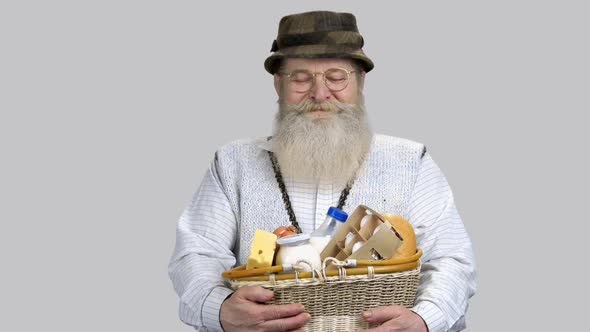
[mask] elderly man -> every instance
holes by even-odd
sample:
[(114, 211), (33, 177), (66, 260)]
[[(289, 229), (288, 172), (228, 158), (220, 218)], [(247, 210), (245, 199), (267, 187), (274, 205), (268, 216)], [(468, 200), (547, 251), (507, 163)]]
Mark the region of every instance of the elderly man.
[(259, 287), (244, 287), (234, 292), (225, 286), (221, 277), (222, 272), (246, 261), (254, 232), (258, 228), (271, 231), (279, 226), (290, 223), (304, 233), (310, 233), (320, 225), (329, 206), (339, 206), (350, 212), (361, 203), (380, 211), (401, 214), (412, 224), (416, 232), (418, 246), (424, 251), (417, 298), (412, 309), (394, 305), (366, 309), (362, 316), (369, 322), (380, 324), (374, 331), (459, 331), (465, 327), (464, 317), (470, 298), (475, 292), (475, 269), (470, 241), (455, 207), (451, 191), (443, 175), (422, 144), (399, 138), (373, 134), (368, 127), (362, 92), (366, 74), (375, 66), (362, 50), (363, 42), (352, 13), (308, 12), (284, 17), (280, 22), (278, 36), (271, 49), (272, 54), (265, 62), (265, 68), (274, 77), (274, 86), (279, 97), (279, 108), (272, 137), (235, 141), (219, 149), (199, 188), (178, 223), (176, 247), (169, 266), (169, 273), (180, 299), (180, 319), (202, 331), (288, 331), (300, 329), (310, 318), (301, 304), (263, 305), (273, 297), (273, 292)]

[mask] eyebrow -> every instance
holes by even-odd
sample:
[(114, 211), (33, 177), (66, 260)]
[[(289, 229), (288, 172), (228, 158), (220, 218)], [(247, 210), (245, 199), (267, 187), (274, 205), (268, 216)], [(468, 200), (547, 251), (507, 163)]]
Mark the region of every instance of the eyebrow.
[(288, 73), (298, 70), (313, 72), (315, 73), (324, 72), (327, 70), (332, 69), (344, 69), (348, 71), (354, 71), (358, 70), (356, 68), (338, 67), (331, 67), (326, 69), (322, 71), (313, 71), (309, 69), (297, 68), (290, 70), (283, 69), (279, 68), (279, 72), (280, 71)]

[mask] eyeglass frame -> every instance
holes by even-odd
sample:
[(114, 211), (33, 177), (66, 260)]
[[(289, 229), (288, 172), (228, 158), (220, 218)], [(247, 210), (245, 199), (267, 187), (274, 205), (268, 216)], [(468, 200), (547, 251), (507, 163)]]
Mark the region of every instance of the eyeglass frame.
[[(339, 67), (332, 67), (334, 68), (329, 68), (324, 71), (320, 72), (312, 72), (308, 70), (304, 69), (295, 69), (289, 73), (283, 72), (278, 72), (279, 76), (285, 76), (290, 78), (293, 73), (297, 71), (304, 71), (308, 72), (312, 75), (313, 79), (312, 84), (308, 90), (300, 92), (295, 90), (296, 93), (306, 93), (312, 90), (316, 83), (316, 75), (321, 74), (323, 77), (323, 81), (326, 88), (332, 92), (339, 92), (345, 90), (348, 86), (350, 82), (350, 74), (357, 72), (356, 70), (350, 70), (350, 71), (345, 68)], [(347, 73), (346, 80), (346, 85), (341, 89), (337, 90), (333, 90), (328, 87), (326, 76), (325, 77), (325, 72), (335, 69), (339, 69), (344, 71)]]

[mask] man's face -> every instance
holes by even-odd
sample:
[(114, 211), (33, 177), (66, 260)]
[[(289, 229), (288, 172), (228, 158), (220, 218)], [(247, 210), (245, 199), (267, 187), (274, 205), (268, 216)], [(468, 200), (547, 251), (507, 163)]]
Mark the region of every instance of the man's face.
[[(362, 95), (359, 87), (363, 84), (356, 79), (364, 73), (354, 73), (348, 74), (331, 70), (335, 68), (342, 68), (348, 71), (356, 70), (350, 60), (340, 59), (287, 59), (280, 73), (293, 73), (302, 70), (308, 71), (296, 81), (289, 82), (289, 77), (282, 75), (275, 75), (275, 87), (279, 96), (279, 109), (276, 116), (273, 137), (274, 150), (283, 174), (290, 177), (308, 180), (327, 180), (341, 185), (353, 179), (370, 147), (372, 135), (366, 119)], [(322, 75), (317, 73), (327, 73), (330, 81), (325, 83)], [(309, 77), (315, 72), (315, 82)]]
[[(315, 80), (310, 90), (306, 92), (301, 92), (291, 86), (295, 83), (290, 82), (290, 78), (284, 75), (274, 74), (274, 80), (275, 88), (282, 102), (288, 104), (298, 104), (306, 100), (309, 100), (319, 104), (329, 101), (337, 101), (348, 104), (356, 104), (360, 98), (359, 83), (356, 77), (364, 78), (364, 72), (357, 74), (351, 60), (347, 59), (313, 59), (293, 58), (291, 59), (284, 59), (280, 73), (291, 73), (299, 71), (307, 71), (311, 73), (315, 73)], [(348, 74), (348, 83), (345, 88), (339, 91), (332, 90), (325, 84), (323, 72), (336, 68), (341, 68), (353, 73)], [(318, 109), (313, 112), (316, 113), (323, 112), (323, 109)]]

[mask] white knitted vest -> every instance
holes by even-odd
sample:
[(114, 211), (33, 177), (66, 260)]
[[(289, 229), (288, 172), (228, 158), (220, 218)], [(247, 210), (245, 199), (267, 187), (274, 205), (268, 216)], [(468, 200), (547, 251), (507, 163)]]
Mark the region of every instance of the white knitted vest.
[[(216, 154), (218, 171), (222, 187), (229, 200), (238, 224), (239, 237), (234, 248), (238, 264), (245, 264), (254, 233), (257, 228), (271, 231), (280, 226), (290, 223), (272, 167), (267, 151), (259, 147), (260, 140), (248, 139), (233, 142), (222, 147)], [(422, 156), (425, 150), (423, 145), (409, 140), (382, 135), (375, 135), (369, 154), (351, 190), (343, 209), (350, 214), (358, 205), (363, 204), (379, 212), (399, 214), (403, 216), (415, 183)]]

